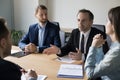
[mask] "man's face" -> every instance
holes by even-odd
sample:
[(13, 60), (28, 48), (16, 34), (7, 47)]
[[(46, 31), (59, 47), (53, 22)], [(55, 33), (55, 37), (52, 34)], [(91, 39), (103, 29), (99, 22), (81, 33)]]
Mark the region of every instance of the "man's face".
[(43, 24), (48, 20), (47, 15), (47, 10), (39, 9), (35, 16), (36, 16), (36, 17), (40, 23), (44, 23)]
[(3, 53), (4, 57), (9, 56), (11, 53), (11, 42), (10, 33), (7, 38), (6, 40), (5, 38), (6, 43), (4, 48), (3, 51), (4, 49)]
[(88, 31), (91, 27), (93, 23), (93, 22), (94, 21), (89, 19), (89, 14), (88, 13), (84, 13), (80, 12), (77, 17), (78, 25), (79, 30), (83, 32), (84, 32)]

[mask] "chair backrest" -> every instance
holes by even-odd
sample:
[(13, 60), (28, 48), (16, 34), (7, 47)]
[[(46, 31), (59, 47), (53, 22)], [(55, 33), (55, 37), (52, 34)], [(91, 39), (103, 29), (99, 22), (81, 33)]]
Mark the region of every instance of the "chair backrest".
[(61, 30), (60, 31), (60, 27), (59, 22), (51, 22), (56, 25), (57, 25), (58, 29), (59, 27), (59, 32), (61, 43), (61, 47), (65, 45), (65, 32)]
[(105, 32), (105, 25), (95, 24), (93, 24), (92, 27), (94, 27), (104, 32)]
[(61, 30), (60, 29), (59, 34), (60, 34), (61, 46), (62, 48), (65, 44), (65, 32)]

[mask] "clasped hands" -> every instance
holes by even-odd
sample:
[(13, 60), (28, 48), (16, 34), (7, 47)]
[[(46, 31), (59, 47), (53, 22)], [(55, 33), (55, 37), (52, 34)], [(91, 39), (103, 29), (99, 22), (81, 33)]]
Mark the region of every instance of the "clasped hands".
[(29, 43), (29, 44), (25, 46), (25, 51), (24, 49), (25, 53), (32, 53), (37, 52), (37, 46), (35, 44), (31, 43)]
[(106, 40), (102, 38), (104, 37), (100, 34), (98, 34), (93, 37), (92, 45), (90, 46), (96, 47), (100, 47), (104, 44)]

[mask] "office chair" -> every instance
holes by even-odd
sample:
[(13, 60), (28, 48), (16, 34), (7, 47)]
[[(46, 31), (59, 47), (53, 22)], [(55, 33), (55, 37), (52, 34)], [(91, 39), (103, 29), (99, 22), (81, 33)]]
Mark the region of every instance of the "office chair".
[(65, 32), (60, 29), (60, 27), (59, 22), (51, 22), (56, 25), (57, 25), (58, 29), (59, 27), (59, 32), (61, 43), (61, 47), (65, 45)]
[(93, 24), (92, 27), (96, 28), (104, 32), (105, 32), (105, 25), (95, 24)]

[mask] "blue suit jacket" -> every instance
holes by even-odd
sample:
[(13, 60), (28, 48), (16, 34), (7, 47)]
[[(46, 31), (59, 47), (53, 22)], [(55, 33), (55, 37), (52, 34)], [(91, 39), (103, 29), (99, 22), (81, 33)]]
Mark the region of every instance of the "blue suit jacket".
[[(43, 46), (41, 47), (39, 47), (39, 52), (41, 52), (46, 48), (50, 47), (50, 44), (56, 45), (57, 47), (61, 47), (61, 45), (59, 33), (59, 27), (52, 23), (48, 21), (47, 22), (45, 29), (44, 37), (43, 42)], [(30, 43), (34, 43), (37, 47), (39, 43), (38, 40), (38, 33), (39, 35), (38, 23), (35, 24), (31, 25), (29, 28), (29, 30), (27, 34), (21, 39), (19, 43), (19, 47), (22, 49), (24, 49), (25, 45), (29, 44)]]

